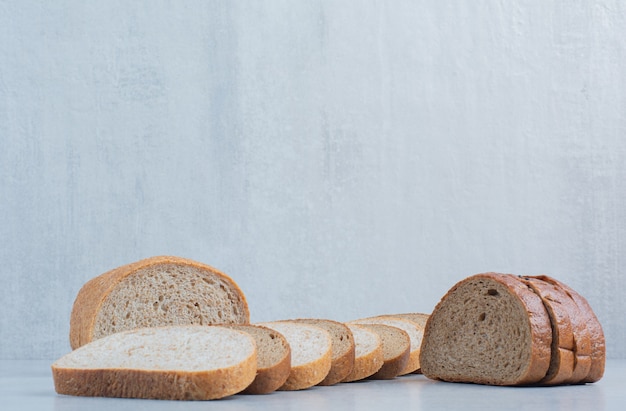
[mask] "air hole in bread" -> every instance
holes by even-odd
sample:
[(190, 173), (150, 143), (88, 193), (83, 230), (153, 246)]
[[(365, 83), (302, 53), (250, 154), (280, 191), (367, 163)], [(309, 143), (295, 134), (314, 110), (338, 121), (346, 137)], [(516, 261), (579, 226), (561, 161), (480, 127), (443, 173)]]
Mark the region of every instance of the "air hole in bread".
[(484, 321), (486, 317), (486, 313), (481, 313), (479, 316), (479, 321)]
[(495, 289), (488, 289), (488, 295), (494, 296), (498, 296), (499, 294), (499, 292)]

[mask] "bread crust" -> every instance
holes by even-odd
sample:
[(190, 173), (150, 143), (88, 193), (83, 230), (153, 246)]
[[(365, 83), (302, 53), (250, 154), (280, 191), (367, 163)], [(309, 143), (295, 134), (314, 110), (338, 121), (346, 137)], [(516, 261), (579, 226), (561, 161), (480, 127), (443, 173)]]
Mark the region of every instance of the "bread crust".
[(472, 380), (459, 380), (459, 382), (468, 382), (493, 385), (528, 385), (537, 383), (545, 376), (550, 364), (551, 352), (552, 330), (549, 316), (540, 298), (528, 287), (511, 274), (485, 273), (469, 277), (455, 284), (442, 298), (435, 308), (426, 324), (421, 355), (422, 372), (430, 379), (442, 379), (430, 367), (430, 362), (427, 357), (431, 348), (428, 343), (434, 320), (443, 305), (447, 303), (447, 299), (460, 287), (471, 281), (483, 279), (493, 280), (499, 283), (515, 298), (519, 301), (528, 314), (526, 318), (528, 328), (530, 332), (530, 359), (523, 372), (516, 380), (504, 381), (493, 381), (486, 377)]
[(580, 314), (581, 322), (586, 326), (582, 327), (587, 330), (590, 343), (590, 351), (584, 346), (584, 337), (581, 338), (580, 348), (584, 353), (590, 352), (590, 361), (583, 355), (579, 355), (579, 373), (582, 374), (588, 365), (589, 370), (586, 374), (579, 382), (584, 383), (591, 383), (596, 382), (601, 379), (604, 373), (606, 356), (605, 336), (601, 325), (591, 306), (585, 298), (571, 287), (560, 281), (545, 275), (535, 277), (561, 287), (572, 299), (575, 302)]
[(229, 276), (210, 266), (188, 259), (171, 256), (156, 256), (118, 267), (96, 277), (87, 282), (80, 290), (75, 300), (70, 317), (70, 346), (75, 349), (93, 340), (93, 335), (98, 314), (105, 300), (120, 282), (130, 275), (144, 268), (164, 264), (171, 264), (191, 266), (219, 277), (230, 285), (240, 298), (244, 309), (244, 315), (247, 319), (246, 323), (249, 323), (250, 314), (246, 298), (240, 288)]

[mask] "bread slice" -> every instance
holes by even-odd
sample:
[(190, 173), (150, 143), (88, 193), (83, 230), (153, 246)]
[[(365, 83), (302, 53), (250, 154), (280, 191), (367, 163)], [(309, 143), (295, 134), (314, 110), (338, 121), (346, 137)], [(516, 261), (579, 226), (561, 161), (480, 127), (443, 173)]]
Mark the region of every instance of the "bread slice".
[(383, 350), (383, 365), (376, 373), (368, 378), (380, 380), (392, 379), (399, 375), (405, 368), (409, 360), (410, 354), (410, 338), (407, 332), (399, 328), (380, 324), (363, 324), (362, 326), (378, 334), (381, 339)]
[(342, 381), (346, 382), (350, 382), (362, 380), (371, 376), (377, 372), (384, 365), (384, 356), (383, 352), (382, 341), (378, 334), (364, 326), (350, 323), (346, 323), (352, 333), (355, 344), (355, 361), (353, 369), (349, 375)]
[[(585, 335), (580, 337), (576, 348), (577, 352), (582, 351), (582, 353), (577, 355), (578, 362), (575, 368), (575, 374), (585, 374), (585, 370), (588, 366), (588, 373), (578, 382), (585, 383), (592, 383), (601, 379), (604, 373), (606, 358), (605, 338), (602, 327), (592, 308), (586, 299), (580, 294), (572, 288), (564, 283), (551, 277), (545, 275), (536, 277), (562, 288), (571, 299), (575, 302), (579, 313), (575, 316), (586, 326), (582, 327), (587, 331), (590, 342), (590, 350), (585, 345)], [(590, 352), (590, 364), (588, 365), (585, 356), (586, 352)], [(578, 325), (577, 329), (581, 329)]]
[(325, 379), (317, 385), (327, 386), (333, 385), (345, 379), (350, 373), (354, 367), (355, 355), (355, 343), (350, 329), (344, 324), (336, 321), (325, 319), (298, 319), (292, 321), (314, 325), (324, 329), (330, 334), (332, 349), (332, 359), (331, 368)]
[(409, 335), (411, 344), (410, 351), (409, 360), (406, 366), (399, 374), (400, 376), (414, 372), (420, 368), (420, 351), (424, 332), (424, 328), (417, 323), (406, 319), (385, 315), (370, 317), (351, 321), (351, 323), (362, 324), (380, 324), (397, 327), (405, 331)]
[(70, 346), (75, 349), (91, 341), (116, 332), (145, 327), (176, 325), (204, 325), (226, 323), (249, 323), (249, 310), (244, 294), (231, 278), (210, 266), (186, 259), (175, 257), (160, 256), (146, 259), (117, 268), (92, 279), (81, 288), (74, 303), (70, 321)]
[(409, 320), (414, 322), (418, 324), (423, 327), (425, 327), (427, 321), (431, 314), (413, 312), (415, 313), (407, 313), (389, 314), (390, 316), (397, 317)]
[(548, 385), (554, 385), (563, 384), (572, 380), (576, 358), (575, 351), (574, 334), (570, 314), (573, 310), (574, 302), (565, 293), (562, 289), (540, 279), (526, 276), (517, 277), (531, 288), (541, 298), (550, 318), (552, 330), (551, 356), (550, 365), (546, 374), (538, 383)]
[(309, 388), (323, 381), (330, 371), (332, 360), (332, 345), (329, 333), (322, 328), (308, 324), (285, 321), (276, 321), (257, 324), (276, 330), (286, 338), (291, 348), (291, 367), (290, 374), (286, 382), (278, 389), (283, 390), (300, 390)]
[(60, 394), (82, 396), (93, 396), (184, 400), (205, 400), (222, 398), (236, 393), (244, 389), (253, 381), (256, 371), (256, 348), (254, 340), (246, 333), (221, 327), (187, 326), (173, 326), (138, 329), (110, 335), (87, 344), (57, 360), (51, 367), (56, 391)]
[(452, 287), (436, 306), (426, 325), (420, 360), (423, 374), (429, 378), (438, 380), (496, 385), (522, 385), (535, 384), (544, 378), (550, 365), (552, 336), (551, 321), (541, 298), (526, 285), (510, 274), (485, 273), (466, 278)]
[(280, 388), (286, 381), (289, 376), (291, 368), (291, 352), (290, 347), (285, 337), (275, 330), (265, 327), (257, 325), (224, 325), (226, 327), (245, 332), (249, 334), (254, 338), (257, 348), (257, 373), (254, 381), (242, 392), (246, 394), (264, 394), (272, 392)]

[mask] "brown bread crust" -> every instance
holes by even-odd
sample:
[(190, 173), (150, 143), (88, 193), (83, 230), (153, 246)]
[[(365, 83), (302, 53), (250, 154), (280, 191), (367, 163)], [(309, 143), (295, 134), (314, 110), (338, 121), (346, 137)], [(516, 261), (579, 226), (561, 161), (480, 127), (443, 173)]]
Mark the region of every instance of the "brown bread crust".
[(576, 291), (562, 282), (548, 276), (543, 275), (536, 277), (560, 287), (575, 301), (587, 330), (588, 330), (591, 343), (591, 363), (587, 375), (582, 379), (581, 383), (591, 383), (596, 382), (601, 379), (604, 373), (606, 358), (605, 336), (601, 325), (592, 308), (586, 299)]
[(240, 296), (244, 310), (244, 315), (247, 319), (248, 324), (250, 316), (247, 302), (243, 293), (239, 287), (230, 277), (216, 269), (205, 264), (183, 258), (170, 256), (158, 256), (142, 260), (113, 269), (90, 280), (80, 289), (73, 306), (70, 321), (70, 346), (75, 349), (93, 340), (94, 329), (97, 317), (101, 307), (108, 296), (117, 285), (128, 276), (142, 269), (152, 266), (164, 264), (177, 264), (191, 266), (222, 278), (225, 282), (229, 283), (235, 292)]

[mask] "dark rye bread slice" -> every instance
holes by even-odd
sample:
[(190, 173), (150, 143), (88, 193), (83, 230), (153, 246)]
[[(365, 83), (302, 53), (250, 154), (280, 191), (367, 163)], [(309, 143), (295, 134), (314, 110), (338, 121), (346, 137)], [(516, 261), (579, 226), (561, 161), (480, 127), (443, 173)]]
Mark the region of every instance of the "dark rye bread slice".
[(584, 383), (592, 383), (601, 379), (604, 373), (606, 358), (606, 353), (605, 338), (602, 327), (592, 308), (586, 299), (576, 291), (562, 282), (548, 276), (542, 275), (536, 277), (561, 287), (575, 302), (580, 312), (582, 321), (585, 325), (586, 330), (588, 331), (591, 343), (590, 354), (591, 359), (590, 363), (589, 370), (581, 382)]
[(468, 277), (452, 287), (437, 305), (427, 322), (420, 354), (420, 363), (423, 374), (429, 378), (438, 380), (496, 385), (525, 385), (534, 384), (544, 378), (550, 365), (552, 334), (550, 318), (539, 296), (514, 276), (509, 274), (486, 273)]
[(377, 333), (382, 341), (383, 355), (383, 365), (376, 373), (369, 377), (371, 379), (378, 379), (383, 380), (392, 379), (399, 375), (404, 369), (409, 361), (410, 353), (410, 338), (406, 331), (396, 327), (380, 324), (362, 324), (362, 326)]
[(223, 327), (245, 332), (251, 336), (255, 341), (257, 349), (257, 371), (254, 381), (242, 392), (246, 394), (266, 394), (274, 391), (280, 388), (286, 381), (290, 374), (291, 368), (291, 352), (290, 347), (285, 337), (277, 331), (269, 328), (257, 325), (224, 325)]
[(228, 323), (249, 323), (250, 316), (246, 299), (240, 288), (230, 277), (210, 266), (184, 258), (165, 256), (159, 256), (146, 259), (116, 268), (92, 279), (83, 286), (76, 297), (70, 319), (70, 342), (73, 350), (91, 341), (117, 332), (145, 327), (177, 325), (206, 325)]
[(563, 384), (572, 381), (573, 374), (576, 360), (575, 349), (574, 335), (571, 318), (574, 304), (573, 300), (567, 296), (561, 288), (537, 278), (526, 276), (517, 277), (527, 285), (541, 298), (550, 318), (552, 330), (551, 358), (549, 368), (545, 376), (538, 383), (548, 385), (554, 385)]

